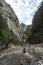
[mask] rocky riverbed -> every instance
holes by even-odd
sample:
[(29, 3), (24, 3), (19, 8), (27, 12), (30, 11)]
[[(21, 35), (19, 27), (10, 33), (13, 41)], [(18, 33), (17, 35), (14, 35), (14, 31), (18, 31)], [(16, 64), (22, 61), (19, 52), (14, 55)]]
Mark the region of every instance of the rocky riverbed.
[[(42, 62), (43, 62), (43, 50), (42, 50), (42, 52), (40, 52), (38, 48), (37, 52), (36, 49), (26, 46), (25, 45), (26, 51), (26, 53), (23, 53), (23, 49), (24, 47), (19, 46), (15, 46), (15, 47), (7, 49), (8, 50), (4, 50), (0, 52), (0, 65), (36, 65), (42, 64), (43, 65)], [(39, 48), (42, 49), (43, 48)], [(39, 64), (38, 63), (39, 61)]]

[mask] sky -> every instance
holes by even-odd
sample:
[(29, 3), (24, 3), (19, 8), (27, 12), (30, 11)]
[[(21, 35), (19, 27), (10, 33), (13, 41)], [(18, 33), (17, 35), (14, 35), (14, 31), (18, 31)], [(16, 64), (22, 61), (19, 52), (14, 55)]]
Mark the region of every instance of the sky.
[(18, 18), (20, 23), (26, 23), (24, 24), (28, 25), (32, 24), (33, 16), (34, 18), (35, 13), (40, 5), (40, 3), (43, 1), (41, 0), (5, 0), (6, 2), (10, 4), (16, 14)]

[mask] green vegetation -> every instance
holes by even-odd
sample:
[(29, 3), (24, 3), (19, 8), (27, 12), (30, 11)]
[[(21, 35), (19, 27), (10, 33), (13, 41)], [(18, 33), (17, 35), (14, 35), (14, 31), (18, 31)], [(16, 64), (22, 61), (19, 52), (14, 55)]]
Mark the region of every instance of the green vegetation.
[(27, 41), (25, 41), (33, 44), (37, 43), (35, 44), (42, 43), (43, 43), (43, 1), (40, 7), (36, 13), (35, 13), (32, 24), (31, 34), (29, 34), (28, 38), (27, 36)]
[(6, 40), (8, 40), (13, 44), (19, 44), (19, 38), (15, 35), (9, 31), (2, 29), (0, 31), (0, 35), (3, 39), (4, 40), (8, 39)]
[(6, 39), (10, 41), (10, 42), (14, 44), (18, 44), (19, 42), (19, 38), (10, 30), (9, 29), (7, 23), (7, 18), (6, 20), (5, 16), (2, 15), (4, 14), (0, 14), (0, 37), (4, 38), (3, 39), (3, 40), (7, 40)]
[(14, 44), (19, 44), (20, 43), (19, 39), (20, 38), (16, 35), (10, 30), (9, 35), (9, 41)]

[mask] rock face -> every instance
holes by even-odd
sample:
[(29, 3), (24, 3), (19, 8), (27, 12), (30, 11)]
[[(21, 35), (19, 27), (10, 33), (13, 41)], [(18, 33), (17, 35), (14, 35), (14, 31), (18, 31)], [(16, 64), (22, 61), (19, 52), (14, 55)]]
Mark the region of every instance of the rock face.
[(0, 0), (0, 13), (2, 14), (3, 18), (6, 18), (7, 20), (7, 22), (6, 22), (10, 31), (11, 29), (15, 35), (16, 34), (18, 37), (19, 35), (19, 31), (20, 27), (19, 26), (19, 22), (17, 17), (10, 5), (5, 2), (5, 0)]
[(21, 23), (20, 26), (20, 34), (21, 42), (23, 43), (24, 38), (23, 38), (25, 33), (24, 32), (26, 29), (28, 25), (26, 25), (23, 23)]
[(42, 32), (43, 26), (43, 1), (42, 1), (41, 5), (37, 12), (35, 13), (32, 24), (32, 33)]
[(21, 39), (22, 39), (24, 32), (25, 24), (21, 23), (20, 26), (20, 35)]
[(34, 16), (32, 24), (31, 33), (28, 38), (28, 42), (31, 43), (35, 44), (35, 43), (39, 44), (37, 43), (43, 43), (43, 0), (40, 6)]
[(21, 23), (20, 28), (20, 35), (23, 36), (25, 30), (26, 30), (27, 27), (28, 26), (23, 23)]
[(42, 3), (40, 7), (36, 13), (33, 20), (32, 27), (32, 34), (35, 36), (33, 37), (39, 38), (37, 39), (41, 42), (39, 43), (43, 43), (43, 0)]

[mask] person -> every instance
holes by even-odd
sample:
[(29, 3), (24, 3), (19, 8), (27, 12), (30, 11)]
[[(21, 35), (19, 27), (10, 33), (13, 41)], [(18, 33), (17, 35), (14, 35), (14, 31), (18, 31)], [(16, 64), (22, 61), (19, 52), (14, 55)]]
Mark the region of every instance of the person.
[(26, 48), (23, 48), (23, 53), (27, 52), (26, 51)]
[(5, 43), (6, 48), (7, 50), (9, 43), (9, 41), (7, 39)]

